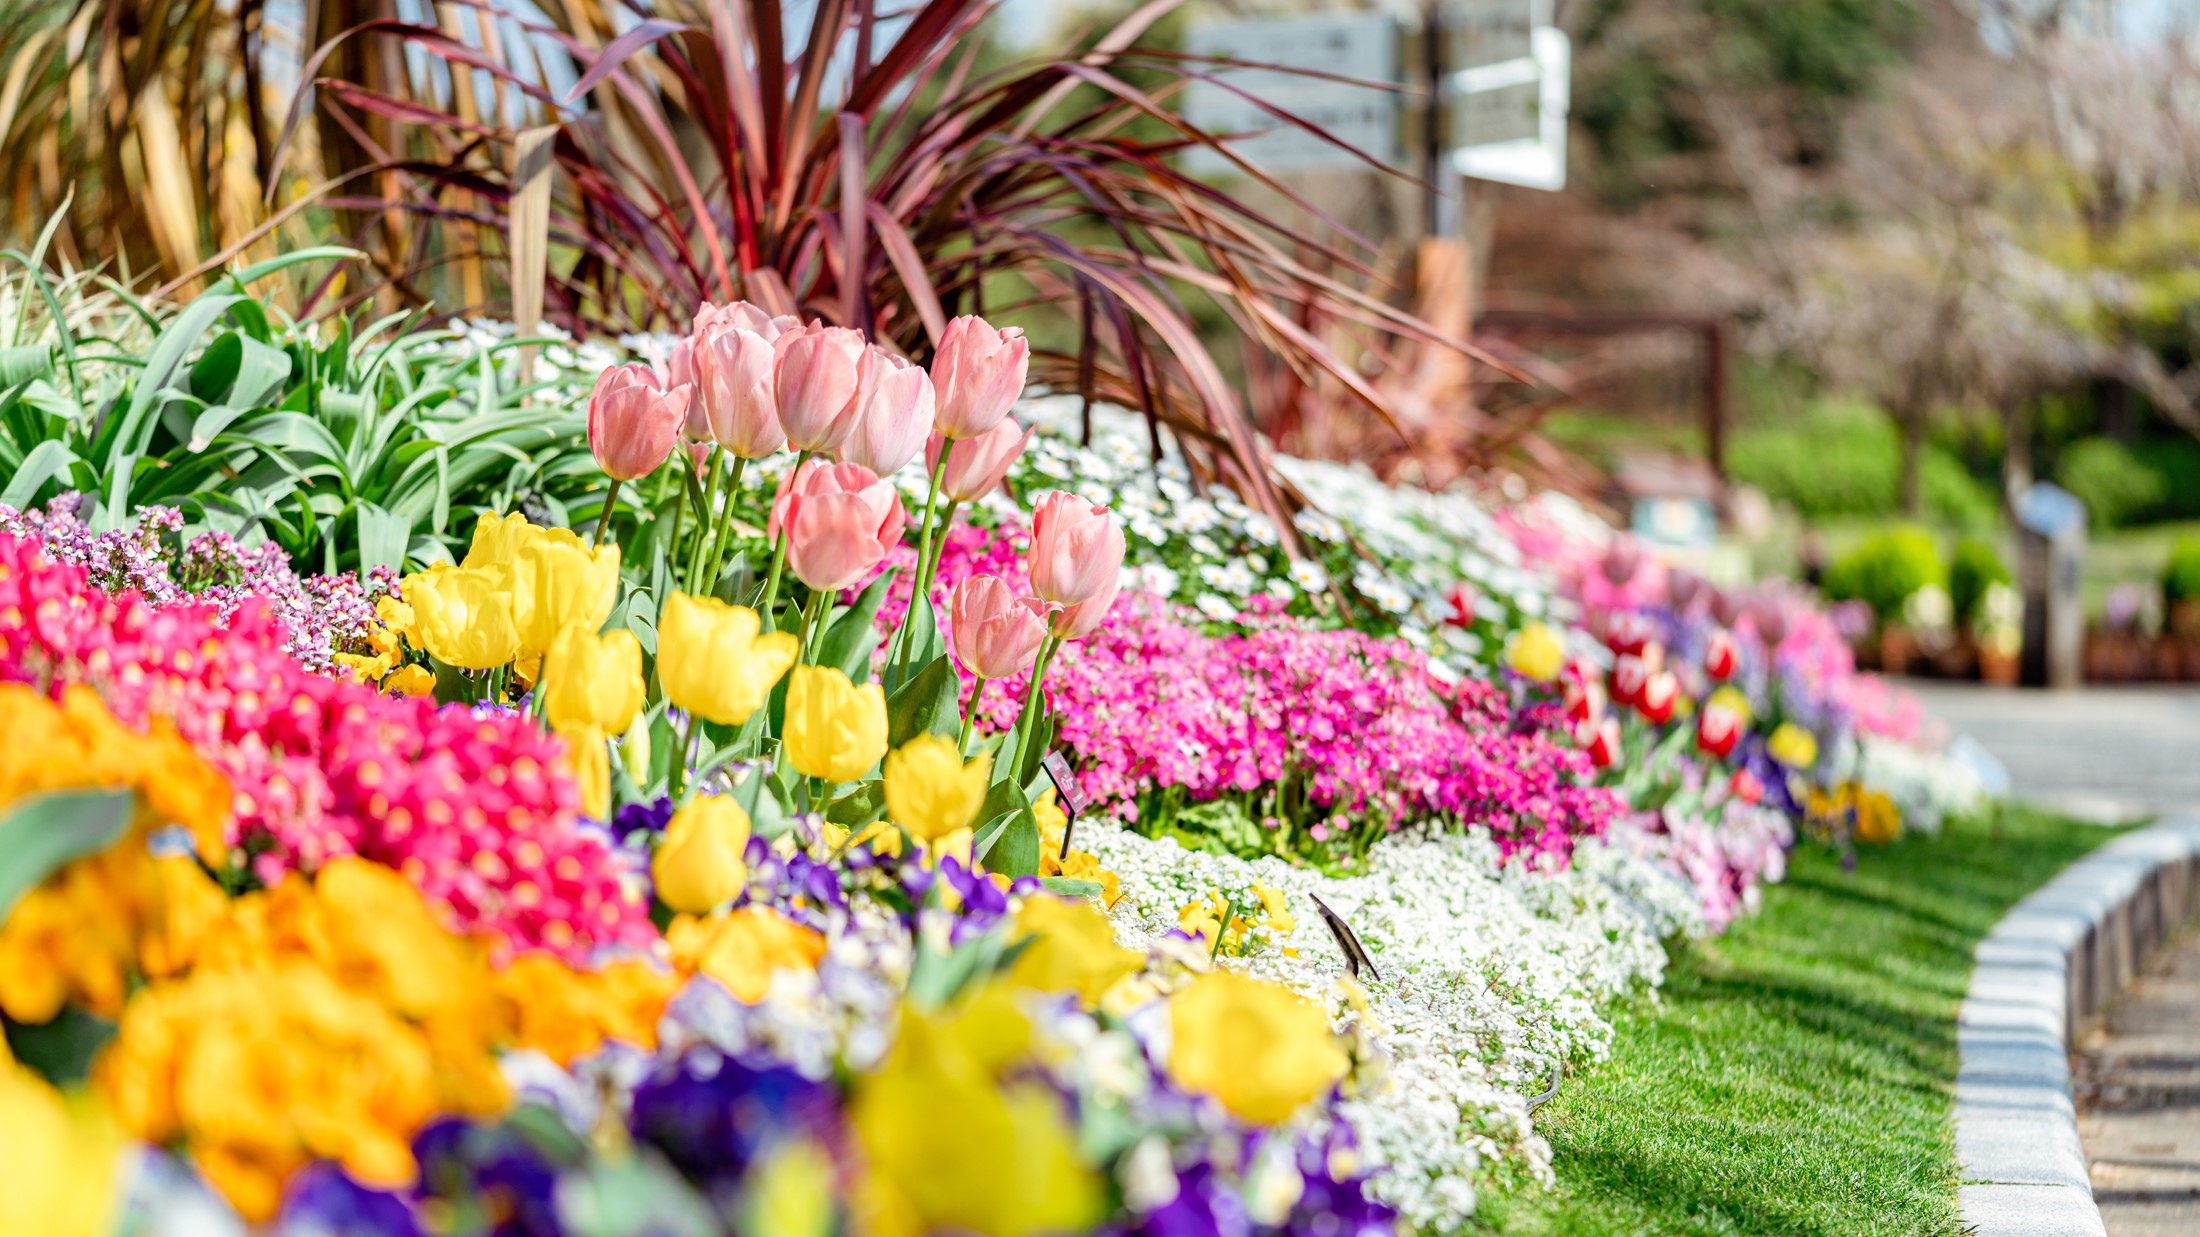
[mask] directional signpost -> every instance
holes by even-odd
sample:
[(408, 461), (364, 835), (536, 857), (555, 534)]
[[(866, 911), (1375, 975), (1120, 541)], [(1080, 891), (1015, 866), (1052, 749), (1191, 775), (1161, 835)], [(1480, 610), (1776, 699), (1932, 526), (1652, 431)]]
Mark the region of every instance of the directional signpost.
[(1450, 164), (1461, 176), (1554, 191), (1565, 187), (1567, 114), (1570, 91), (1570, 42), (1551, 22), (1549, 0), (1473, 0), (1444, 7), (1453, 70), (1442, 83), (1452, 122)]
[[(1188, 53), (1321, 73), (1355, 81), (1337, 81), (1274, 69), (1223, 67), (1213, 74), (1230, 85), (1194, 80), (1186, 90), (1186, 118), (1209, 134), (1247, 134), (1229, 143), (1238, 156), (1268, 172), (1336, 171), (1367, 168), (1351, 149), (1389, 167), (1401, 160), (1399, 129), (1400, 96), (1394, 88), (1400, 81), (1400, 26), (1396, 18), (1379, 14), (1342, 14), (1274, 19), (1231, 20), (1192, 27), (1187, 37)], [(1232, 171), (1236, 167), (1212, 148), (1196, 147), (1187, 153), (1188, 166), (1204, 175)], [(1298, 118), (1336, 139), (1330, 143), (1262, 108), (1256, 100)]]

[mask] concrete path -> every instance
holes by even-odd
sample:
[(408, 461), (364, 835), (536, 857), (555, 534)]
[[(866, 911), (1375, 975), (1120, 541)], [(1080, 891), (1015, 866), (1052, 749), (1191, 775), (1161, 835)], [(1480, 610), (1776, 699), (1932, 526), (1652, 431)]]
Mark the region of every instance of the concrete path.
[(2150, 958), (2104, 1019), (2081, 1035), (2075, 1056), (2073, 1085), (2094, 1195), (2110, 1237), (2192, 1237), (2200, 1232), (2200, 924), (2194, 924)]
[[(2200, 923), (2190, 924), (2143, 964), (2141, 975), (2080, 1036), (2072, 1054), (2072, 1087), (2092, 1190), (2109, 1237), (2195, 1237), (2200, 1234)], [(1913, 682), (1928, 714), (1955, 734), (1967, 732), (2009, 768), (2014, 796), (2092, 818), (2113, 821), (2200, 809), (2200, 689), (2138, 687), (2052, 693)]]
[(2000, 689), (1925, 681), (1907, 681), (1925, 705), (1927, 715), (1945, 724), (1951, 733), (1969, 733), (2009, 768), (2015, 796), (2089, 818), (2110, 821), (2200, 809), (2200, 687), (2123, 687), (2064, 692)]

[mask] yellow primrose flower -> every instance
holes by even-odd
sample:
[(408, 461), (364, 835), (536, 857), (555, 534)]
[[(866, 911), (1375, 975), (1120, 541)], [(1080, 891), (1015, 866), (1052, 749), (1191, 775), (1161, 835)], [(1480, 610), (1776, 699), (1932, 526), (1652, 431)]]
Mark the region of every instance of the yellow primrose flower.
[(798, 666), (793, 669), (786, 697), (784, 753), (796, 772), (834, 784), (860, 778), (885, 755), (887, 735), (886, 703), (882, 687), (874, 681), (856, 687), (844, 672), (834, 667)]
[(1170, 1003), (1171, 1046), (1168, 1067), (1171, 1078), (1186, 1091), (1212, 1096), (1235, 1116), (1264, 1126), (1279, 1123), (1330, 1088), (1349, 1065), (1322, 1011), (1283, 986), (1220, 970), (1192, 981)]
[(729, 795), (700, 795), (674, 812), (650, 864), (658, 898), (673, 911), (703, 914), (739, 895), (746, 882), (747, 871), (743, 855), (752, 828), (749, 816)]
[(814, 970), (825, 951), (825, 940), (819, 933), (785, 918), (767, 906), (751, 905), (705, 919), (687, 915), (676, 916), (665, 934), (672, 962), (682, 973), (704, 975), (723, 985), (734, 997), (750, 1005), (761, 1001), (769, 993), (773, 977), (782, 970)]
[(620, 553), (616, 544), (594, 548), (569, 529), (548, 529), (520, 545), (514, 562), (512, 580), (514, 616), (524, 652), (544, 653), (567, 627), (577, 625), (592, 633), (601, 628), (618, 598)]
[(1012, 1066), (1029, 1053), (1030, 1024), (1000, 988), (990, 986), (960, 1012), (942, 1018), (905, 1009), (896, 1046), (881, 1068), (855, 1082), (850, 1119), (866, 1169), (855, 1190), (856, 1229), (883, 1237), (912, 1237), (940, 1231), (964, 1231), (1002, 1237), (1083, 1231), (1099, 1218), (1104, 1201), (1100, 1182), (1078, 1157), (1075, 1133), (1061, 1098), (1045, 1085), (1009, 1076)]
[(1018, 955), (1006, 977), (1011, 984), (1049, 992), (1075, 992), (1086, 1005), (1097, 1005), (1111, 986), (1143, 965), (1143, 955), (1121, 948), (1105, 915), (1086, 902), (1038, 894), (1025, 900), (1014, 920), (1017, 933), (1035, 937)]
[(593, 629), (576, 622), (557, 636), (545, 656), (541, 686), (543, 713), (552, 729), (561, 732), (592, 731), (601, 735), (620, 735), (633, 725), (645, 698), (642, 649), (633, 632), (622, 629), (598, 636)]
[(352, 677), (358, 682), (373, 683), (390, 671), (392, 662), (389, 657), (380, 654), (369, 656), (347, 653), (338, 653), (333, 657), (336, 663), (352, 672)]
[(1540, 682), (1549, 682), (1557, 677), (1566, 662), (1563, 641), (1547, 625), (1531, 620), (1508, 637), (1505, 647), (1505, 660), (1508, 667), (1525, 678)]
[(1812, 732), (1792, 722), (1784, 722), (1773, 731), (1766, 743), (1766, 750), (1774, 760), (1791, 769), (1806, 770), (1814, 766), (1818, 756), (1817, 740)]
[(65, 1097), (30, 1070), (11, 1062), (0, 1042), (0, 1145), (8, 1150), (0, 1159), (0, 1233), (64, 1237), (101, 1237), (113, 1230), (117, 1165), (123, 1150), (123, 1135), (105, 1110), (84, 1096)]
[(956, 743), (935, 733), (920, 734), (884, 758), (884, 797), (888, 815), (920, 843), (930, 843), (972, 825), (990, 787), (991, 755), (982, 755), (965, 762)]
[(439, 565), (405, 578), (404, 590), (415, 609), (424, 646), (437, 660), (463, 669), (484, 670), (509, 663), (519, 652), (520, 638), (515, 622), (509, 574), (493, 567), (467, 568)]
[(514, 1044), (541, 1052), (563, 1067), (614, 1039), (652, 1053), (656, 1047), (656, 1027), (665, 1006), (683, 981), (679, 973), (646, 958), (623, 958), (596, 969), (575, 969), (543, 952), (521, 954), (494, 975), (494, 989), (515, 1031)]
[(414, 663), (398, 667), (383, 679), (380, 685), (383, 693), (404, 696), (431, 696), (435, 687), (435, 675), (426, 667)]
[(658, 619), (657, 673), (666, 697), (675, 706), (716, 723), (740, 726), (767, 701), (772, 688), (793, 664), (799, 648), (794, 634), (782, 632), (759, 635), (760, 619), (754, 610), (675, 592), (668, 595)]
[(515, 512), (506, 517), (493, 512), (484, 512), (476, 523), (468, 551), (461, 565), (466, 568), (499, 567), (509, 569), (515, 567), (522, 548), (547, 531), (532, 524), (523, 513)]

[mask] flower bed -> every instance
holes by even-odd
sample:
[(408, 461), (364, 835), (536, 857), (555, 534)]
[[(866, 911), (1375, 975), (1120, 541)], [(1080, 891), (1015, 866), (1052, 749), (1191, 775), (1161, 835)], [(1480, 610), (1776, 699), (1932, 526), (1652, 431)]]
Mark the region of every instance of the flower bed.
[[(66, 499), (0, 520), (0, 706), (37, 744), (0, 765), (0, 830), (43, 838), (0, 925), (0, 1007), (23, 1065), (0, 1064), (0, 1127), (52, 1131), (59, 1169), (0, 1193), (47, 1232), (191, 1209), (332, 1230), (522, 1231), (1447, 1232), (1462, 1227), (1482, 1181), (1551, 1175), (1528, 1098), (1610, 1045), (1609, 1003), (1657, 985), (1667, 938), (1718, 930), (1778, 878), (1799, 829), (1849, 845), (1967, 809), (1975, 799), (1800, 596), (1693, 588), (1555, 501), (1392, 491), (1350, 468), (1281, 461), (1309, 505), (1283, 530), (1101, 408), (1088, 446), (1067, 437), (1074, 401), (1023, 397), (1024, 341), (971, 318), (953, 323), (927, 373), (845, 331), (713, 305), (683, 341), (633, 341), (660, 360), (593, 373), (582, 349), (544, 357), (554, 392), (592, 378), (587, 443), (608, 481), (576, 530), (483, 511), (462, 557), (407, 575), (299, 576), (281, 554), (148, 507), (118, 531), (94, 532)], [(91, 1065), (81, 1098), (54, 1091), (68, 1060)], [(421, 340), (460, 358), (494, 330)]]

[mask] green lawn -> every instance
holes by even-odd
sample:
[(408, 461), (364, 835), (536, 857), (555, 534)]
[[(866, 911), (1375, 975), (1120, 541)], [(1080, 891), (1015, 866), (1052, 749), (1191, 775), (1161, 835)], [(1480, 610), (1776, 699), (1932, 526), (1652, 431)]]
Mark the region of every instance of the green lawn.
[(1612, 1059), (1569, 1078), (1536, 1122), (1556, 1151), (1556, 1190), (1486, 1191), (1476, 1228), (1504, 1234), (1945, 1234), (1957, 1232), (1950, 1106), (1957, 1061), (1954, 1016), (1966, 986), (1974, 946), (2011, 904), (2114, 832), (2029, 810), (2011, 809), (2000, 818), (1862, 853), (1854, 874), (1818, 845), (1799, 846), (1787, 882), (1769, 889), (1761, 913), (1675, 959), (1661, 997), (1620, 1011)]

